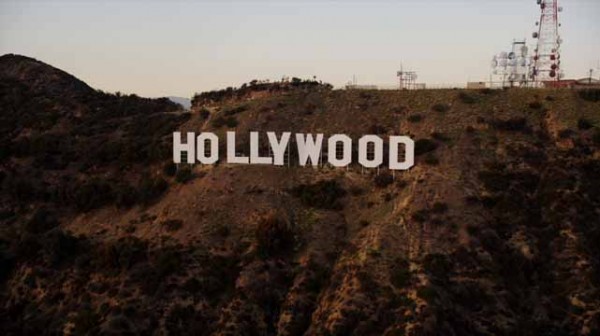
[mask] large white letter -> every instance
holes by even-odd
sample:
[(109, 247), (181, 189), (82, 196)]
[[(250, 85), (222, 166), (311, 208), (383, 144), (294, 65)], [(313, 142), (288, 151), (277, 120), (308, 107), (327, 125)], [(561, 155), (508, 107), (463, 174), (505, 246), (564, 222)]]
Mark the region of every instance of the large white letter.
[(284, 157), (285, 151), (288, 145), (291, 134), (290, 132), (286, 132), (282, 133), (281, 139), (282, 140), (278, 141), (275, 132), (267, 132), (267, 134), (274, 158), (274, 164), (280, 166), (284, 165)]
[[(390, 136), (389, 142), (390, 140), (389, 148), (390, 152), (389, 159), (389, 169), (396, 170), (407, 170), (414, 165), (414, 155), (415, 145), (414, 141), (410, 138), (406, 136)], [(404, 144), (405, 150), (404, 149), (405, 155), (404, 162), (398, 162), (398, 144), (400, 143)]]
[(259, 133), (257, 132), (251, 132), (250, 135), (250, 162), (253, 164), (272, 164), (273, 162), (273, 158), (269, 157), (260, 157), (259, 150)]
[(247, 164), (249, 164), (249, 158), (244, 156), (239, 156), (241, 157), (236, 156), (236, 155), (235, 132), (231, 131), (227, 132), (227, 159), (228, 163)]
[(195, 134), (192, 132), (187, 132), (187, 142), (184, 144), (181, 143), (181, 132), (173, 132), (173, 159), (174, 163), (181, 163), (181, 157), (182, 151), (186, 151), (187, 155), (187, 160), (186, 160), (188, 164), (193, 164), (195, 161), (195, 140), (194, 142)]
[[(380, 166), (383, 162), (383, 141), (380, 137), (373, 135), (364, 135), (359, 141), (359, 163), (363, 166), (367, 168), (376, 168)], [(374, 158), (371, 160), (369, 160), (368, 155), (368, 144), (373, 142), (374, 148)]]
[[(219, 149), (218, 145), (219, 139), (215, 134), (207, 132), (208, 133), (201, 133), (197, 138), (197, 159), (203, 164), (213, 164), (217, 162), (219, 155)], [(210, 142), (210, 156), (206, 157), (206, 141)]]
[[(329, 163), (335, 167), (344, 167), (350, 164), (352, 159), (352, 142), (351, 138), (346, 135), (340, 134), (336, 134), (328, 139), (328, 159)], [(343, 147), (343, 154), (341, 159), (337, 159), (337, 151), (336, 151), (338, 143), (342, 143)]]
[(302, 166), (306, 165), (308, 158), (310, 157), (312, 165), (317, 167), (321, 151), (323, 136), (323, 134), (317, 134), (316, 141), (313, 138), (312, 134), (308, 134), (306, 139), (302, 133), (298, 133), (296, 136), (298, 152), (299, 160), (299, 164)]

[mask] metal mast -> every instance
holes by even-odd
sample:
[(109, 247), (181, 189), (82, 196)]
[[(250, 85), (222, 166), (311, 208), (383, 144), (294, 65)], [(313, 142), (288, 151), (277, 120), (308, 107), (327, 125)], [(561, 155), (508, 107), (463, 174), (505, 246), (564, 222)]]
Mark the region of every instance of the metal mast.
[(537, 0), (537, 3), (540, 7), (541, 13), (540, 20), (535, 24), (539, 26), (538, 31), (533, 33), (533, 38), (537, 40), (537, 45), (534, 51), (532, 72), (531, 70), (531, 76), (534, 81), (542, 82), (557, 81), (562, 78), (560, 54), (560, 46), (562, 42), (558, 30), (560, 26), (558, 19), (558, 13), (562, 11), (562, 7), (558, 7), (558, 0)]

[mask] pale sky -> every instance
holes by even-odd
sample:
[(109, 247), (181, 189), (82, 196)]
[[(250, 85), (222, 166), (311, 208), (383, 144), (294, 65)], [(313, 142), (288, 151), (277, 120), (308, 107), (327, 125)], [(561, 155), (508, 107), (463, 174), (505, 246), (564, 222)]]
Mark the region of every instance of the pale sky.
[[(342, 1), (290, 0), (203, 1), (181, 0), (167, 1), (115, 0), (0, 0), (0, 54), (15, 53), (33, 57), (69, 72), (94, 87), (111, 92), (136, 93), (143, 96), (190, 96), (195, 92), (240, 85), (253, 79), (281, 79), (283, 75), (305, 78), (316, 77), (340, 87), (355, 76), (360, 84), (395, 84), (399, 64), (418, 73), (420, 82), (431, 84), (458, 83), (489, 79), (491, 58), (494, 54), (508, 49), (512, 40), (527, 38), (528, 43), (540, 14), (535, 0), (358, 0)], [(586, 78), (591, 67), (598, 68), (600, 60), (600, 0), (558, 0), (565, 10), (561, 14), (562, 64), (567, 78)], [(599, 68), (594, 77), (600, 76)]]

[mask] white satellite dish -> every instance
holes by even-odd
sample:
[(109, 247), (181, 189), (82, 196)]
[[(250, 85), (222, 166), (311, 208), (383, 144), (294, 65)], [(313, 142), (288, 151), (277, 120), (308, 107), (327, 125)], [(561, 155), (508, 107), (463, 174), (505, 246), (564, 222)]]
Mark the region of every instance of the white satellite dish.
[(499, 61), (501, 67), (506, 67), (508, 62), (507, 59), (501, 59), (500, 62)]

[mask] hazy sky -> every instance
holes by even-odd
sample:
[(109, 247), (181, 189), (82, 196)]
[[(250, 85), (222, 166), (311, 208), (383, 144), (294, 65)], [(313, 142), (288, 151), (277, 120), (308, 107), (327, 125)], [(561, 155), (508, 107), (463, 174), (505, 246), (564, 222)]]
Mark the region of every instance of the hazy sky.
[[(146, 96), (178, 95), (188, 97), (195, 92), (239, 85), (252, 79), (279, 79), (284, 75), (307, 78), (314, 76), (340, 87), (355, 76), (361, 84), (395, 84), (399, 64), (418, 72), (420, 83), (461, 83), (489, 78), (491, 56), (497, 52), (508, 49), (513, 38), (530, 38), (540, 14), (535, 0), (387, 0), (319, 1), (313, 0), (247, 1), (149, 1), (123, 0), (119, 1), (29, 0), (0, 0), (0, 54), (15, 53), (33, 57), (72, 73), (94, 87), (113, 92), (137, 93)], [(600, 61), (600, 0), (564, 0), (559, 3), (566, 9), (561, 15), (563, 44), (562, 64), (568, 78), (586, 77), (591, 66), (597, 68)]]

